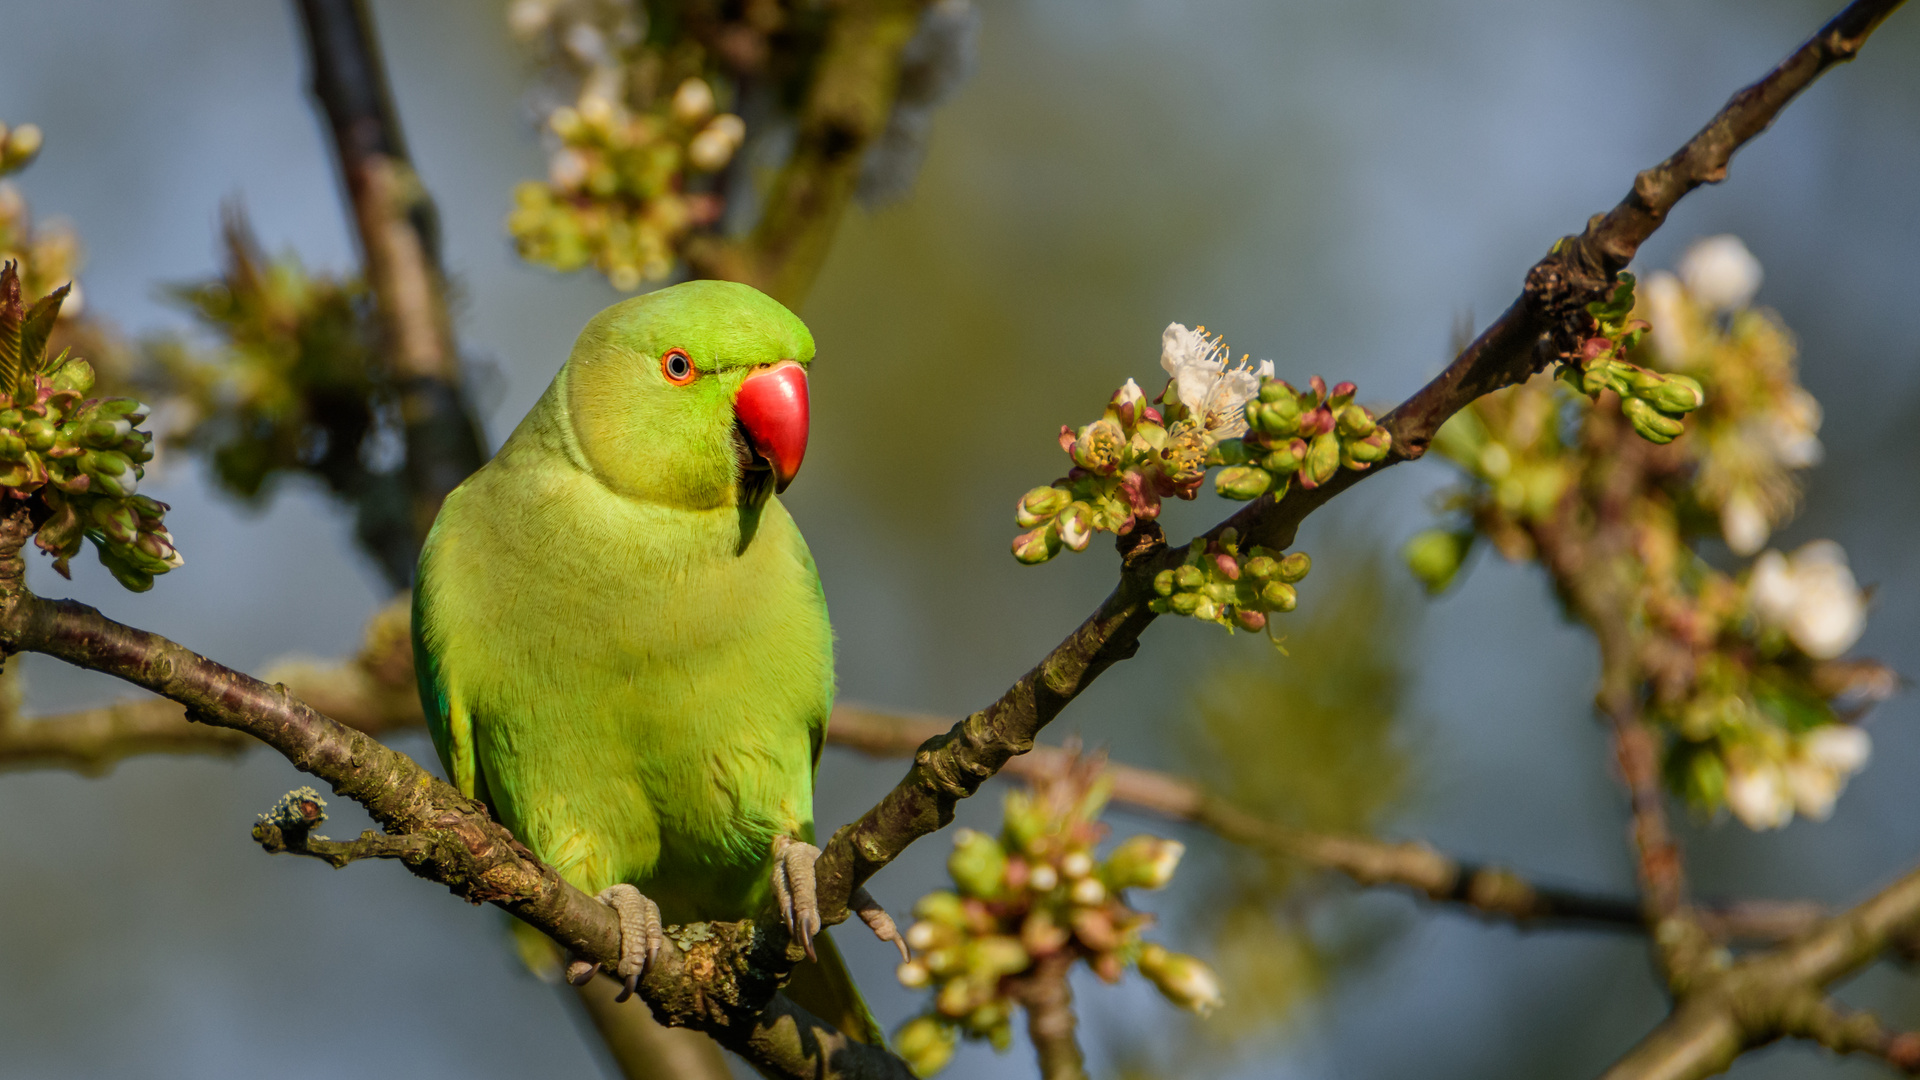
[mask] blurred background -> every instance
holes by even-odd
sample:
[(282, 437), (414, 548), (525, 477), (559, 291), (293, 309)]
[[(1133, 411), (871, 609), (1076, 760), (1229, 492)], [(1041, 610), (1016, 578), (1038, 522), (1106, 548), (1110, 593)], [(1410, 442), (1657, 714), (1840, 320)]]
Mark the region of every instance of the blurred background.
[[(812, 543), (835, 619), (844, 699), (954, 716), (994, 698), (1105, 596), (1115, 568), (1105, 549), (1029, 569), (1007, 556), (1015, 497), (1058, 473), (1057, 425), (1085, 422), (1123, 379), (1156, 380), (1159, 332), (1171, 320), (1203, 324), (1297, 382), (1315, 371), (1358, 381), (1361, 401), (1390, 405), (1440, 369), (1457, 326), (1496, 316), (1554, 237), (1576, 230), (1837, 9), (1837, 0), (1354, 0), (1336, 5), (1225, 0), (980, 0), (976, 74), (937, 115), (923, 174), (897, 205), (850, 215), (802, 312), (819, 342), (809, 463), (785, 499)], [(104, 779), (34, 771), (0, 777), (0, 1074), (7, 1077), (594, 1076), (603, 1066), (569, 999), (527, 974), (508, 947), (501, 913), (454, 902), (395, 867), (265, 858), (247, 836), (255, 815), (303, 778), (276, 755), (236, 760), (135, 758)], [(38, 215), (66, 217), (86, 244), (86, 306), (135, 336), (189, 325), (160, 287), (212, 275), (220, 203), (241, 197), (266, 248), (342, 274), (357, 261), (289, 6), (228, 0), (0, 2), (0, 120), (41, 124), (47, 149), (16, 182)], [(1595, 661), (1586, 635), (1560, 620), (1536, 573), (1482, 554), (1464, 584), (1437, 602), (1422, 600), (1391, 553), (1426, 522), (1446, 467), (1418, 463), (1368, 483), (1307, 524), (1301, 546), (1316, 556), (1294, 634), (1341, 601), (1378, 606), (1402, 643), (1368, 715), (1326, 730), (1360, 802), (1394, 796), (1359, 823), (1560, 884), (1630, 891), (1624, 807), (1590, 703)], [(1839, 539), (1876, 602), (1860, 652), (1920, 673), (1920, 497), (1920, 12), (1894, 16), (1855, 64), (1829, 74), (1735, 161), (1730, 180), (1687, 199), (1640, 260), (1661, 268), (1695, 237), (1737, 232), (1767, 268), (1760, 296), (1801, 337), (1804, 382), (1825, 405), (1827, 459), (1810, 475), (1805, 513), (1775, 543)], [(1296, 1009), (1192, 1025), (1143, 985), (1076, 984), (1092, 1069), (1261, 1077), (1574, 1077), (1598, 1072), (1664, 1013), (1641, 939), (1597, 932), (1519, 932), (1390, 896), (1332, 891), (1292, 918), (1314, 953), (1290, 978)], [(525, 99), (529, 68), (494, 1), (382, 0), (373, 6), (409, 147), (441, 210), (460, 338), (493, 446), (543, 390), (585, 319), (620, 296), (592, 273), (561, 276), (520, 262), (502, 229), (513, 183), (546, 171)], [(176, 456), (155, 484), (187, 563), (143, 596), (126, 593), (88, 556), (66, 584), (37, 559), (32, 582), (253, 672), (290, 653), (349, 654), (387, 590), (352, 540), (350, 513), (301, 480), (253, 512), (214, 490), (200, 461)], [(1906, 695), (1875, 713), (1873, 765), (1847, 789), (1834, 820), (1767, 834), (1697, 822), (1684, 835), (1698, 892), (1851, 901), (1920, 860), (1915, 699)], [(1134, 660), (1111, 671), (1054, 725), (1123, 761), (1205, 772), (1206, 695), (1288, 663), (1258, 637), (1162, 619)], [(1164, 939), (1208, 956), (1245, 873), (1207, 836), (1170, 830), (1195, 847), (1173, 890), (1150, 897)], [(903, 768), (829, 749), (817, 811), (824, 833), (868, 807)], [(120, 697), (113, 681), (23, 657), (30, 711), (60, 711)], [(884, 946), (847, 934), (846, 952), (885, 1025), (917, 1012)], [(1784, 1045), (1742, 1059), (1737, 1077), (1872, 1075), (1880, 1067)], [(943, 879), (944, 839), (917, 846), (873, 888), (897, 914)], [(1920, 992), (1883, 966), (1843, 995), (1908, 1028), (1920, 1022)], [(1027, 1075), (1032, 1056), (968, 1044), (945, 1076)], [(1230, 509), (1210, 494), (1168, 512), (1169, 534), (1183, 538)], [(961, 822), (994, 828), (1000, 791), (990, 787)], [(1117, 833), (1168, 826), (1116, 811)], [(335, 799), (335, 836), (364, 824)], [(396, 744), (431, 763), (424, 734)]]

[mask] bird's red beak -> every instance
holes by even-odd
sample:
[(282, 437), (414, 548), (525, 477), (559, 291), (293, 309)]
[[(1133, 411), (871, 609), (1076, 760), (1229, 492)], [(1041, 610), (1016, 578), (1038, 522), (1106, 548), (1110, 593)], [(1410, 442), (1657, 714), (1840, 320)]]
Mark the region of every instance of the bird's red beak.
[(784, 492), (798, 471), (805, 452), (809, 429), (809, 398), (805, 368), (793, 361), (786, 361), (749, 376), (741, 385), (734, 402), (736, 418), (753, 452), (765, 461), (775, 476), (776, 492)]

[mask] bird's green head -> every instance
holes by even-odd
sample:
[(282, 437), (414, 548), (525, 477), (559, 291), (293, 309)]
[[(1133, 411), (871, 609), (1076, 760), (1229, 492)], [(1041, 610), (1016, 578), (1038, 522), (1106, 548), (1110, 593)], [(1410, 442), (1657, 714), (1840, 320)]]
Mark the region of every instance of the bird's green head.
[(594, 473), (613, 490), (634, 497), (697, 510), (754, 503), (787, 486), (799, 468), (808, 433), (807, 369), (816, 348), (807, 326), (781, 304), (750, 286), (726, 281), (692, 281), (611, 305), (590, 321), (577, 340), (566, 368), (566, 401), (576, 440)]

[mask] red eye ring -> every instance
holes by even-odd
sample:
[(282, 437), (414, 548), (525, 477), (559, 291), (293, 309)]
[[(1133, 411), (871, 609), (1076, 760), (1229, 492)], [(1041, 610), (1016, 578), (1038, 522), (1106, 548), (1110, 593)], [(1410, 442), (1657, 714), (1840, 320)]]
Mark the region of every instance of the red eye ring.
[(678, 347), (667, 350), (663, 355), (661, 361), (661, 369), (664, 376), (673, 384), (684, 386), (694, 381), (698, 373), (686, 351)]

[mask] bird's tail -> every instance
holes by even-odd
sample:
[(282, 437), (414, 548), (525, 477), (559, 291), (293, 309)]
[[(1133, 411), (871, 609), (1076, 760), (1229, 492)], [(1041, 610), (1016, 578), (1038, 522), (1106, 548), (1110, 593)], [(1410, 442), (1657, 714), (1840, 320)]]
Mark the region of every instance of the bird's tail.
[(804, 961), (795, 967), (785, 992), (796, 1004), (836, 1027), (858, 1042), (885, 1047), (884, 1035), (856, 986), (843, 958), (828, 933), (824, 930), (814, 938), (816, 961)]

